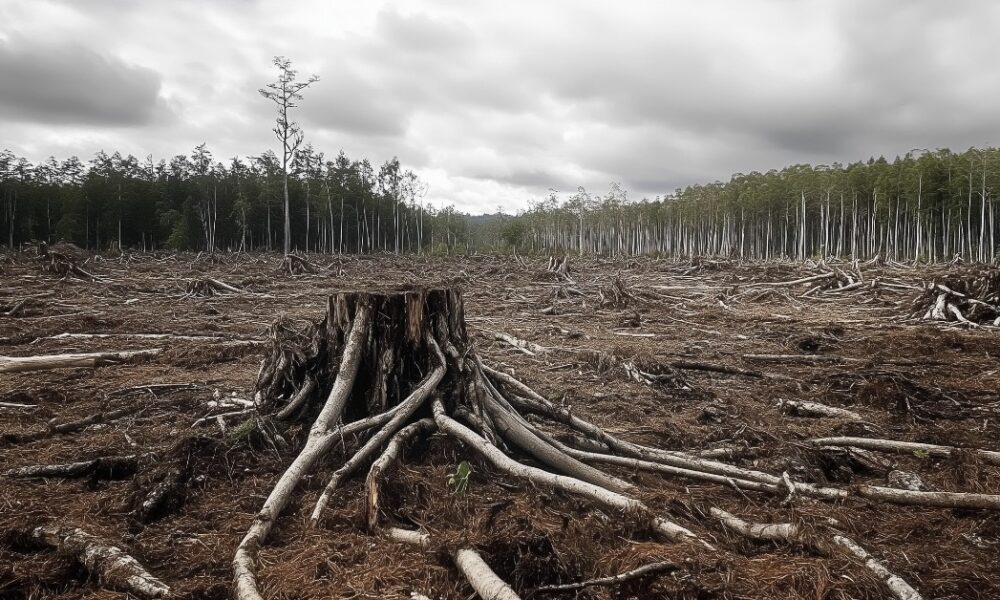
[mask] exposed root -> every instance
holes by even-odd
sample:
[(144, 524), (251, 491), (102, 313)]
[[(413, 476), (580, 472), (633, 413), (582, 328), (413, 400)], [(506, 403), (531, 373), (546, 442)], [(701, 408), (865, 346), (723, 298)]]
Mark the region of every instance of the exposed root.
[(409, 425), (400, 430), (393, 436), (383, 452), (370, 468), (365, 482), (366, 496), (366, 520), (369, 531), (374, 532), (379, 528), (381, 509), (380, 504), (382, 480), (386, 473), (399, 461), (404, 448), (412, 439), (425, 436), (436, 429), (436, 425), (432, 418), (424, 418)]
[(840, 548), (852, 556), (861, 560), (866, 568), (884, 582), (892, 594), (900, 600), (921, 600), (922, 596), (901, 578), (893, 574), (880, 562), (869, 555), (864, 549), (851, 539), (838, 534), (832, 536), (832, 543), (814, 535), (807, 535), (800, 526), (790, 523), (761, 524), (747, 522), (721, 509), (711, 508), (710, 513), (731, 530), (745, 537), (757, 540), (778, 541), (801, 545), (828, 556)]
[[(648, 514), (649, 510), (642, 502), (624, 495), (572, 477), (555, 474), (517, 462), (509, 457), (486, 440), (447, 415), (440, 401), (435, 400), (433, 405), (435, 421), (440, 429), (477, 452), (497, 469), (514, 477), (524, 479), (536, 484), (584, 497), (604, 507), (617, 510), (624, 514)], [(651, 529), (669, 539), (676, 541), (695, 541), (712, 550), (712, 546), (684, 527), (661, 518), (653, 518), (650, 522)]]
[(233, 559), (235, 592), (239, 600), (263, 600), (258, 590), (255, 569), (255, 563), (260, 546), (266, 539), (278, 517), (290, 501), (292, 493), (299, 482), (336, 441), (334, 426), (340, 418), (349, 396), (359, 367), (362, 349), (367, 339), (371, 324), (370, 308), (365, 301), (358, 304), (345, 346), (343, 359), (329, 395), (311, 428), (304, 448), (277, 482), (238, 548)]
[[(466, 548), (460, 548), (453, 553), (452, 558), (456, 566), (462, 573), (479, 596), (485, 600), (520, 600), (519, 596), (494, 572), (476, 551)], [(386, 536), (395, 541), (417, 546), (426, 549), (430, 547), (430, 537), (419, 532), (397, 528), (392, 528), (385, 531)]]

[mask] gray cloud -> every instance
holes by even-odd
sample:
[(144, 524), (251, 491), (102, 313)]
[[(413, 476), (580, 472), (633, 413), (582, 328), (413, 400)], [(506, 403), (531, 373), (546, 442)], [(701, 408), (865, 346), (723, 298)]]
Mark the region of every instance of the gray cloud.
[(116, 57), (104, 56), (76, 44), (36, 43), (15, 40), (0, 43), (0, 113), (6, 119), (53, 124), (112, 126), (128, 126), (147, 125), (164, 116), (168, 110), (159, 95), (161, 84), (159, 75), (153, 70), (128, 64)]
[(405, 134), (409, 112), (399, 97), (385, 94), (379, 85), (371, 81), (361, 73), (346, 68), (332, 73), (303, 92), (309, 99), (301, 103), (302, 122), (307, 127), (316, 127), (359, 136), (379, 136), (400, 137)]
[[(206, 140), (218, 156), (256, 154), (274, 145), (269, 129), (275, 114), (255, 90), (274, 78), (271, 55), (287, 54), (303, 75), (320, 74), (295, 114), (314, 146), (332, 156), (342, 147), (353, 158), (368, 157), (377, 164), (395, 155), (432, 184), (428, 200), (470, 210), (516, 209), (554, 188), (570, 194), (579, 184), (601, 194), (612, 180), (622, 182), (636, 199), (694, 183), (726, 179), (734, 172), (764, 171), (789, 164), (846, 162), (884, 154), (891, 158), (910, 149), (998, 144), (1000, 115), (993, 107), (1000, 83), (991, 73), (1000, 42), (987, 34), (1000, 19), (1000, 5), (961, 0), (947, 4), (904, 0), (827, 2), (822, 0), (679, 3), (639, 0), (626, 4), (573, 0), (489, 2), (484, 0), (352, 3), (229, 0), (154, 2), (99, 0), (97, 13), (66, 0), (8, 0), (0, 5), (0, 125), (4, 142), (38, 158), (66, 148), (87, 155), (100, 147), (167, 157)], [(11, 92), (10, 80), (27, 83)]]

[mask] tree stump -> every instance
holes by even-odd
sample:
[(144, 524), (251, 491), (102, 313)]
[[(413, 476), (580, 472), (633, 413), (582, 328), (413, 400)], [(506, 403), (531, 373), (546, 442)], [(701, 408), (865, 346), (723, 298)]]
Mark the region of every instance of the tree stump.
[(283, 273), (294, 275), (313, 274), (318, 272), (318, 269), (311, 263), (303, 257), (293, 254), (286, 254), (281, 262), (280, 269)]
[[(259, 600), (255, 568), (257, 553), (300, 481), (336, 443), (357, 436), (362, 442), (332, 477), (312, 511), (311, 525), (320, 523), (326, 504), (342, 482), (362, 466), (379, 458), (368, 477), (367, 521), (372, 529), (379, 529), (378, 477), (399, 453), (399, 446), (411, 438), (439, 432), (472, 450), (501, 473), (583, 497), (624, 516), (644, 518), (650, 529), (670, 539), (707, 544), (683, 527), (652, 515), (642, 502), (626, 494), (633, 486), (571, 456), (572, 450), (524, 419), (515, 406), (581, 430), (581, 434), (602, 443), (614, 438), (590, 424), (565, 413), (509, 375), (488, 368), (479, 361), (465, 325), (462, 293), (452, 288), (390, 290), (383, 292), (343, 292), (329, 297), (325, 318), (300, 332), (283, 320), (271, 327), (272, 347), (259, 372), (255, 393), (262, 433), (279, 432), (293, 422), (309, 426), (309, 432), (300, 452), (276, 484), (238, 548), (233, 563), (237, 597), (243, 600)], [(490, 588), (496, 575), (458, 566), (474, 587)], [(526, 465), (517, 459), (526, 457), (545, 468)], [(507, 587), (497, 598), (517, 598)], [(475, 550), (461, 549), (462, 557)], [(388, 445), (380, 459), (376, 453)]]

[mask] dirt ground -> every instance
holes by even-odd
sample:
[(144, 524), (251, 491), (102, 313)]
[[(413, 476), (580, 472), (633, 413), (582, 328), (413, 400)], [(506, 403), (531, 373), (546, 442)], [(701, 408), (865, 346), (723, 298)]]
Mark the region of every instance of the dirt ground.
[[(250, 398), (271, 323), (281, 314), (299, 322), (319, 320), (331, 292), (390, 284), (455, 285), (464, 289), (467, 320), (481, 358), (624, 439), (671, 450), (731, 449), (722, 460), (807, 482), (840, 486), (886, 483), (889, 470), (917, 473), (928, 490), (1000, 493), (1000, 467), (984, 464), (970, 451), (939, 459), (924, 453), (874, 454), (876, 464), (859, 465), (808, 443), (809, 438), (846, 435), (1000, 450), (1000, 345), (996, 327), (967, 328), (908, 319), (914, 285), (949, 274), (946, 268), (865, 267), (863, 275), (898, 285), (806, 293), (811, 285), (761, 286), (816, 275), (816, 266), (786, 263), (688, 262), (570, 258), (570, 282), (547, 270), (545, 257), (311, 257), (322, 273), (294, 276), (279, 272), (280, 255), (86, 257), (85, 266), (99, 281), (60, 280), (23, 255), (0, 263), (0, 308), (27, 299), (15, 316), (0, 317), (0, 355), (11, 356), (164, 348), (161, 354), (96, 367), (0, 374), (0, 469), (138, 454), (138, 469), (97, 471), (83, 478), (0, 478), (0, 598), (124, 598), (128, 595), (105, 588), (75, 561), (34, 543), (28, 532), (37, 525), (55, 523), (80, 527), (121, 547), (184, 598), (220, 599), (230, 597), (234, 549), (297, 448), (254, 447), (233, 437), (240, 419), (195, 421), (226, 410), (211, 402), (227, 397)], [(413, 591), (435, 598), (471, 598), (474, 594), (445, 552), (458, 544), (477, 548), (497, 574), (525, 598), (891, 598), (886, 586), (854, 559), (778, 542), (753, 542), (728, 531), (708, 514), (713, 506), (756, 522), (795, 522), (818, 529), (834, 517), (839, 528), (928, 598), (1000, 598), (1000, 513), (990, 510), (933, 508), (876, 503), (857, 497), (838, 503), (798, 496), (793, 498), (614, 467), (607, 470), (638, 485), (648, 506), (713, 542), (715, 552), (659, 540), (632, 521), (575, 498), (498, 474), (467, 449), (437, 436), (409, 451), (387, 494), (396, 526), (424, 529), (437, 543), (431, 553), (368, 535), (363, 514), (362, 474), (336, 493), (320, 529), (306, 527), (312, 504), (343, 457), (335, 454), (300, 489), (261, 553), (260, 582), (267, 598), (408, 598)], [(541, 585), (574, 582), (620, 573), (654, 561), (673, 561), (674, 571), (625, 584), (566, 593), (533, 593)], [(154, 515), (139, 516), (138, 505), (173, 467), (193, 474), (185, 493)], [(786, 400), (810, 401), (857, 411), (863, 421), (795, 416), (779, 405)], [(187, 282), (208, 276), (244, 290), (210, 297), (186, 297)], [(625, 361), (672, 374), (653, 385), (634, 380), (620, 366)], [(473, 467), (468, 493), (454, 494), (447, 479), (464, 459)], [(531, 355), (495, 338), (503, 332), (547, 348)], [(74, 431), (60, 432), (58, 426), (101, 413), (106, 417)], [(706, 362), (731, 372), (701, 370)], [(109, 334), (101, 338), (59, 334)]]

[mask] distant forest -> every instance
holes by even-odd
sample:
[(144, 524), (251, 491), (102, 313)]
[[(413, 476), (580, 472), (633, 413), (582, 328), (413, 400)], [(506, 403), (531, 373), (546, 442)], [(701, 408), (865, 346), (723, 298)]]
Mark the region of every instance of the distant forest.
[[(592, 194), (582, 188), (568, 197), (551, 196), (516, 215), (471, 216), (425, 205), (423, 183), (394, 159), (375, 169), (367, 160), (353, 161), (341, 153), (332, 161), (307, 146), (296, 158), (290, 182), (293, 248), (327, 253), (422, 252), (445, 253), (490, 252), (622, 255), (649, 254), (677, 257), (716, 255), (755, 259), (828, 257), (939, 261), (956, 258), (987, 262), (996, 260), (995, 190), (1000, 186), (1000, 150), (995, 148), (909, 153), (890, 162), (883, 158), (843, 165), (796, 165), (763, 173), (736, 174), (727, 182), (692, 186), (652, 200), (632, 201), (621, 186), (613, 183), (606, 195)], [(0, 198), (3, 208), (2, 223), (7, 245), (64, 240), (89, 249), (281, 250), (282, 165), (273, 153), (222, 164), (202, 144), (191, 153), (156, 163), (100, 153), (86, 165), (75, 157), (61, 162), (52, 159), (36, 165), (7, 151), (0, 153)]]
[[(90, 250), (129, 249), (229, 250), (282, 250), (283, 222), (283, 170), (280, 158), (270, 152), (244, 160), (217, 161), (203, 143), (190, 153), (157, 162), (101, 152), (86, 164), (75, 157), (60, 162), (52, 158), (37, 165), (6, 150), (0, 153), (0, 194), (4, 243), (12, 248), (26, 243), (65, 241)], [(469, 251), (467, 220), (450, 206), (440, 210), (423, 206), (425, 187), (412, 171), (404, 171), (396, 158), (376, 168), (367, 160), (352, 161), (342, 152), (331, 161), (308, 145), (298, 151), (291, 168), (290, 189), (292, 248), (311, 252), (352, 253), (436, 251), (440, 252)]]

